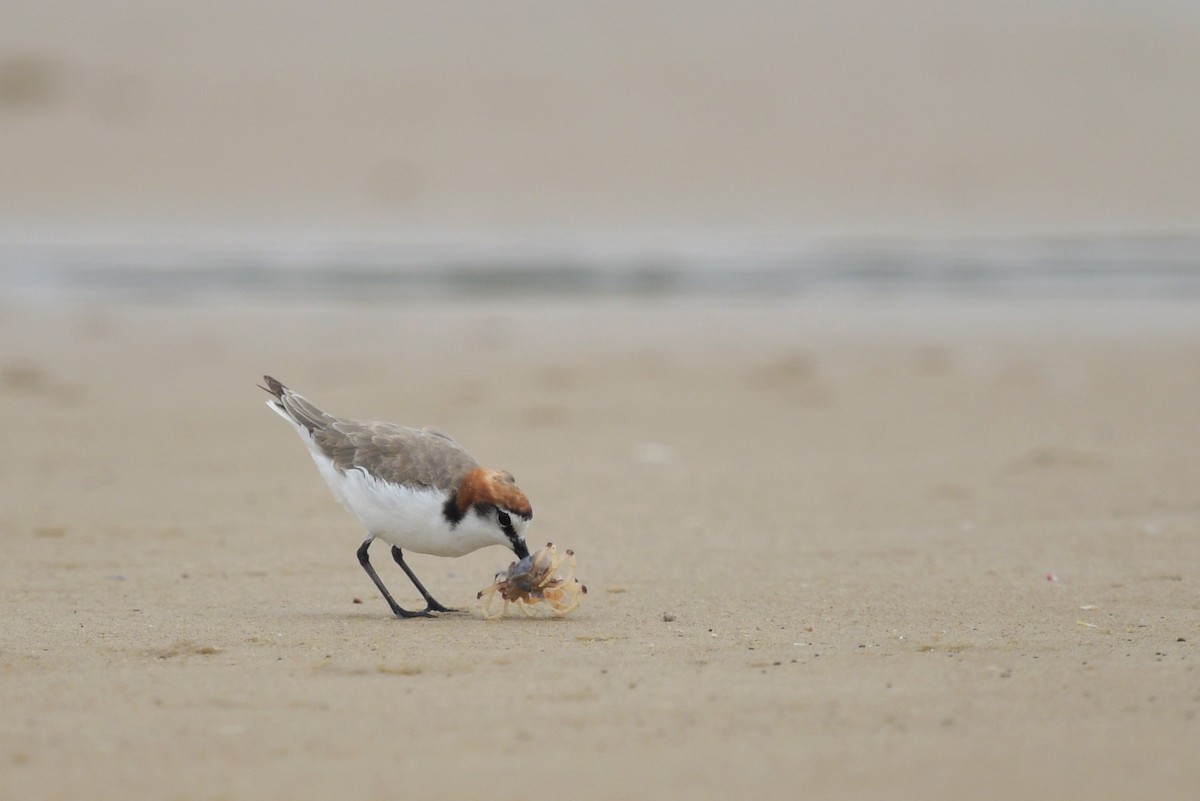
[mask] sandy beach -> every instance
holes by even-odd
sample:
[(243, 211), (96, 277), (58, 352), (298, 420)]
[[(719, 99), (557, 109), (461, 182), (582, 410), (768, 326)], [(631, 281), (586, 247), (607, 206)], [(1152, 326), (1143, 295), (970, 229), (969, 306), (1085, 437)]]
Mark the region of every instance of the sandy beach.
[[(0, 477), (5, 558), (0, 561), (0, 797), (16, 799), (487, 798), (1184, 798), (1200, 783), (1200, 674), (1197, 670), (1200, 523), (1200, 306), (1183, 302), (811, 301), (482, 304), (461, 306), (93, 307), (62, 304), (0, 310), (0, 411), (7, 422)], [(534, 502), (533, 539), (575, 548), (589, 601), (569, 618), (481, 620), (473, 596), (511, 556), (489, 548), (457, 561), (415, 556), (412, 565), (437, 596), (472, 613), (411, 622), (393, 619), (353, 556), (363, 534), (327, 491), (296, 435), (268, 412), (255, 382), (269, 371), (336, 414), (433, 426), (452, 433), (486, 463), (511, 470)], [(398, 569), (379, 558), (380, 572), (403, 604), (416, 602)]]
[[(1200, 783), (1200, 227), (1200, 5), (1180, 3), (850, 3), (301, 4), (271, 0), (185, 4), (9, 0), (0, 31), (0, 502), (0, 799), (183, 801), (378, 799), (1070, 799), (1193, 798)], [(469, 611), (432, 620), (394, 620), (354, 555), (365, 534), (332, 497), (297, 436), (264, 406), (266, 372), (338, 415), (439, 428), (518, 480), (536, 510), (530, 541), (575, 549), (588, 601), (567, 618), (482, 620), (474, 597), (513, 557), (496, 547), (456, 560), (411, 556), (413, 568), (440, 601)], [(374, 562), (402, 605), (418, 598), (382, 548)]]

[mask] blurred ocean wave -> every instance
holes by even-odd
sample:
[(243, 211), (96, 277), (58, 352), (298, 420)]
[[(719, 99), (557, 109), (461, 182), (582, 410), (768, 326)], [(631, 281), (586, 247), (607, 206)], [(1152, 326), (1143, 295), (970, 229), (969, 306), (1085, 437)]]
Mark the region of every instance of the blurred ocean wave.
[(11, 300), (58, 300), (213, 302), (267, 302), (286, 301), (391, 302), (527, 296), (560, 297), (726, 296), (768, 297), (827, 293), (1049, 296), (1080, 297), (1123, 295), (1178, 297), (1200, 296), (1200, 237), (1156, 237), (943, 241), (874, 240), (802, 246), (760, 245), (752, 246), (533, 244), (510, 241), (476, 242), (299, 243), (292, 241), (215, 244), (201, 241), (142, 244), (50, 241), (0, 244), (0, 294)]

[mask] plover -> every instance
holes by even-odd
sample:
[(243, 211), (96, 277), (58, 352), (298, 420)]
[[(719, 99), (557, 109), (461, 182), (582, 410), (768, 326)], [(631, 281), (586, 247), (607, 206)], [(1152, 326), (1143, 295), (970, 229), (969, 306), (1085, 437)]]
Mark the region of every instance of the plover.
[[(523, 559), (529, 556), (523, 533), (532, 516), (532, 506), (509, 472), (484, 468), (460, 445), (444, 433), (387, 423), (358, 421), (329, 415), (270, 376), (264, 376), (265, 390), (275, 398), (266, 404), (293, 426), (303, 440), (335, 497), (366, 527), (367, 537), (357, 551), (358, 559), (397, 617), (407, 618), (454, 611), (435, 600), (404, 561), (403, 550), (448, 557), (461, 556), (488, 545), (503, 544)], [(370, 563), (367, 550), (376, 537), (390, 544), (393, 557), (426, 601), (426, 609), (419, 611), (403, 609), (393, 598)]]

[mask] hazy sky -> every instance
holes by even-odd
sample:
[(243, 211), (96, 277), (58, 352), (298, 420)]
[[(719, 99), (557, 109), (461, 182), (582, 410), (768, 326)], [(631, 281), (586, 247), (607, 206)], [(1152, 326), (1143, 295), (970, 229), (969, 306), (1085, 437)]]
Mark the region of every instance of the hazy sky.
[(111, 221), (251, 227), (312, 225), (370, 229), (763, 232), (800, 237), (838, 233), (934, 234), (1200, 230), (1200, 2), (841, 2), (835, 3), (561, 2), (320, 3), (6, 0), (0, 30), (0, 224), (96, 225)]

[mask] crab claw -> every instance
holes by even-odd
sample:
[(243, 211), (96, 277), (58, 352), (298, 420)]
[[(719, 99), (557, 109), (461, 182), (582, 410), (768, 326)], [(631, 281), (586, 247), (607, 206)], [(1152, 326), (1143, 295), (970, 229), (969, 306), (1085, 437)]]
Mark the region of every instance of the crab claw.
[(539, 573), (546, 572), (552, 567), (554, 559), (553, 544), (548, 544), (545, 548), (540, 550), (531, 556), (531, 563), (528, 572), (535, 571)]

